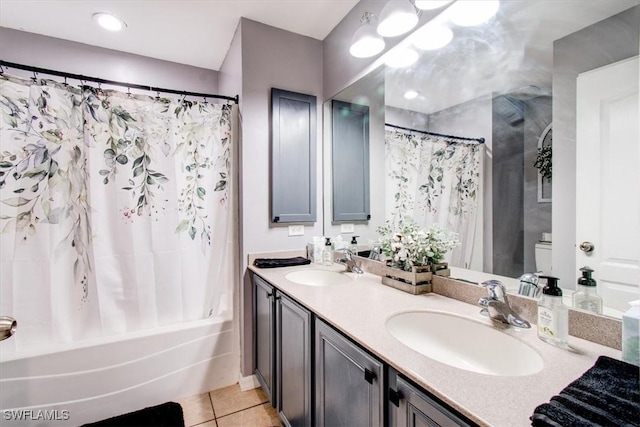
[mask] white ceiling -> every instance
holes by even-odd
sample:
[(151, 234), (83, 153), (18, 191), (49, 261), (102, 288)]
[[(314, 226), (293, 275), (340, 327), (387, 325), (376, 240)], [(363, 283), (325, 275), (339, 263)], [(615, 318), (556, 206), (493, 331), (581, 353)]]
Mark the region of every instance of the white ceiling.
[[(215, 70), (219, 70), (233, 37), (240, 18), (243, 17), (322, 41), (355, 5), (359, 0), (141, 0), (0, 0), (0, 26), (155, 58)], [(103, 30), (93, 22), (92, 15), (97, 12), (109, 12), (124, 20), (128, 26), (124, 31), (114, 33)]]

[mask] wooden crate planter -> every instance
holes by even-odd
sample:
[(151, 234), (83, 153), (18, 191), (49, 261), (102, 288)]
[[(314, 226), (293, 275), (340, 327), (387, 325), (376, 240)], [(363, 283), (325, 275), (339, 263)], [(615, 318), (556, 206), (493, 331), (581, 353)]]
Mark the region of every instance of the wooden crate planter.
[(450, 275), (450, 270), (448, 267), (448, 263), (444, 262), (440, 262), (442, 263), (436, 263), (432, 265), (433, 269), (432, 268), (432, 273), (439, 276), (449, 277)]
[(431, 284), (432, 274), (429, 266), (413, 267), (411, 271), (407, 271), (385, 265), (383, 269), (382, 283), (386, 285), (415, 295), (425, 293), (431, 292)]
[(382, 283), (388, 286), (416, 295), (431, 292), (432, 288), (431, 282), (433, 274), (444, 276), (449, 276), (448, 263), (438, 263), (433, 265), (433, 269), (429, 266), (412, 267), (412, 271), (407, 271), (392, 267), (385, 264), (383, 268)]

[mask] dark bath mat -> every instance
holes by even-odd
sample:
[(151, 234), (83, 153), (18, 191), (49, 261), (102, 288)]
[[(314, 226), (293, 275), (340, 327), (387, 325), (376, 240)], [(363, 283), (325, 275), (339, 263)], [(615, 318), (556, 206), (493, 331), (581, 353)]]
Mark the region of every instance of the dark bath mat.
[(82, 425), (82, 427), (184, 427), (184, 422), (182, 408), (178, 403), (172, 402), (168, 402), (157, 406), (150, 407), (137, 411), (96, 422)]

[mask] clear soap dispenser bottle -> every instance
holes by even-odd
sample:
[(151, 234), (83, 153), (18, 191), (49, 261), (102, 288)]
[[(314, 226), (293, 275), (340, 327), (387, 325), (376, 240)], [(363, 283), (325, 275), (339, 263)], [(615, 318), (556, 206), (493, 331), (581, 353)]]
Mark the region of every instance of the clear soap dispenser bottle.
[(573, 307), (583, 310), (590, 311), (597, 314), (602, 314), (602, 298), (597, 294), (596, 289), (597, 282), (591, 277), (593, 270), (587, 266), (580, 268), (582, 275), (577, 282), (577, 289), (573, 296)]
[(322, 261), (323, 265), (327, 265), (328, 266), (333, 265), (333, 249), (330, 236), (325, 238), (325, 243), (324, 248), (322, 252)]
[(352, 236), (351, 241), (349, 246), (349, 250), (351, 251), (353, 255), (358, 255), (358, 245), (357, 238), (360, 236)]
[(542, 279), (546, 279), (547, 283), (543, 289), (541, 298), (538, 302), (537, 313), (537, 325), (538, 337), (542, 340), (553, 345), (560, 347), (567, 347), (568, 343), (568, 308), (563, 304), (562, 297), (562, 291), (558, 286), (556, 277), (548, 276), (538, 276)]

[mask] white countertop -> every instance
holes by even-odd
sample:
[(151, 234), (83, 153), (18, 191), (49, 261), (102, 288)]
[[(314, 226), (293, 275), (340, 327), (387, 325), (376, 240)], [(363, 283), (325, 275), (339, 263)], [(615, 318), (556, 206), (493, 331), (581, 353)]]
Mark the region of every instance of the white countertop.
[(319, 287), (300, 285), (285, 279), (286, 274), (300, 269), (329, 269), (342, 272), (345, 268), (339, 264), (329, 267), (313, 264), (309, 266), (265, 269), (249, 268), (282, 291), (290, 296), (403, 374), (478, 424), (494, 426), (526, 426), (531, 424), (529, 418), (537, 405), (545, 403), (571, 382), (579, 377), (594, 364), (598, 356), (603, 355), (620, 359), (620, 351), (574, 337), (569, 337), (570, 350), (559, 349), (543, 342), (537, 336), (535, 326), (530, 329), (506, 328), (506, 333), (526, 343), (541, 355), (544, 361), (544, 368), (536, 374), (526, 376), (510, 377), (481, 374), (452, 367), (429, 358), (403, 345), (388, 332), (385, 325), (386, 320), (393, 315), (401, 312), (426, 310), (447, 312), (467, 317), (490, 326), (492, 321), (479, 314), (479, 307), (433, 293), (415, 296), (383, 285), (379, 276), (366, 273), (359, 277), (349, 273), (354, 279), (352, 284)]

